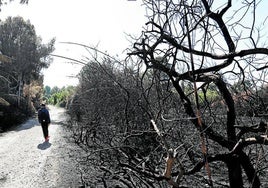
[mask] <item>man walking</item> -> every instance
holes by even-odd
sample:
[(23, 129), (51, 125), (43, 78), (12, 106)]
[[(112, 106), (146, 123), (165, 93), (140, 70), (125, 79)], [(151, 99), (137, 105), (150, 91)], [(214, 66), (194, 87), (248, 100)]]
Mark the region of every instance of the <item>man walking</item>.
[(45, 104), (41, 104), (41, 108), (38, 111), (38, 119), (39, 123), (41, 123), (42, 128), (44, 137), (46, 142), (49, 141), (48, 125), (50, 124), (50, 117), (49, 112), (46, 108)]

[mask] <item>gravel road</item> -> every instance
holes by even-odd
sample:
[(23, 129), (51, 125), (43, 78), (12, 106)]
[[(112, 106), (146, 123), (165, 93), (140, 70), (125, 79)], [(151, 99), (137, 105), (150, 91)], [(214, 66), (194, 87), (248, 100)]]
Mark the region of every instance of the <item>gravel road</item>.
[(81, 185), (80, 174), (77, 161), (75, 160), (75, 156), (80, 152), (76, 146), (72, 143), (70, 141), (68, 134), (69, 134), (64, 127), (64, 125), (66, 118), (64, 109), (53, 107), (49, 107), (50, 109), (51, 118), (52, 122), (49, 127), (50, 141), (48, 142), (44, 142), (41, 126), (39, 124), (36, 118), (29, 119), (28, 121), (11, 131), (6, 133), (0, 134), (0, 187), (5, 188), (15, 188), (42, 187), (46, 188), (51, 187), (80, 187)]

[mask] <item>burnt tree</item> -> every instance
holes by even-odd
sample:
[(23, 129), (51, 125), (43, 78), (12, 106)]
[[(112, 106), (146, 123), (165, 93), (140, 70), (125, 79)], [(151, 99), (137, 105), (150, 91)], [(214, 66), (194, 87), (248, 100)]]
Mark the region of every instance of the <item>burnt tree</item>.
[[(146, 66), (146, 70), (153, 69), (165, 74), (166, 82), (171, 84), (173, 95), (179, 95), (180, 103), (191, 124), (183, 126), (190, 131), (192, 125), (200, 134), (188, 135), (200, 140), (201, 148), (198, 153), (203, 156), (193, 159), (197, 152), (184, 152), (192, 162), (191, 166), (186, 163), (176, 170), (169, 167), (169, 175), (158, 176), (154, 170), (139, 170), (143, 175), (160, 180), (166, 180), (174, 187), (180, 187), (180, 183), (187, 182), (180, 178), (197, 174), (205, 166), (203, 176), (208, 185), (216, 184), (225, 185), (229, 182), (229, 187), (243, 187), (247, 184), (251, 187), (261, 187), (261, 171), (260, 164), (268, 159), (262, 152), (262, 145), (267, 145), (267, 116), (252, 117), (246, 116), (242, 117), (248, 109), (239, 109), (239, 115), (237, 115), (238, 99), (245, 103), (254, 98), (258, 98), (258, 91), (265, 86), (267, 78), (267, 59), (268, 49), (261, 37), (263, 33), (260, 27), (268, 26), (265, 20), (266, 15), (262, 21), (256, 18), (260, 17), (262, 2), (256, 1), (243, 1), (234, 5), (231, 0), (221, 2), (201, 0), (187, 1), (160, 0), (156, 1), (145, 0), (149, 20), (140, 39), (138, 39), (129, 55), (141, 59)], [(163, 133), (156, 128), (160, 122), (164, 127), (169, 120), (174, 122), (175, 127), (181, 120), (168, 119), (164, 116), (179, 117), (179, 113), (162, 113), (162, 116), (154, 116), (156, 123), (155, 130), (158, 130), (162, 143), (168, 142), (175, 133), (163, 128)], [(168, 146), (163, 144), (168, 157), (166, 165), (172, 165), (168, 159), (176, 158), (180, 160), (176, 152), (172, 152), (172, 157), (169, 157), (171, 150), (176, 148), (178, 143), (170, 141)], [(219, 175), (224, 174), (225, 168), (229, 178), (227, 182), (214, 180), (217, 169)], [(241, 83), (242, 89), (238, 92), (231, 86), (237, 82)], [(251, 88), (246, 87), (245, 80), (249, 80), (253, 84)], [(186, 137), (183, 142), (184, 146), (191, 145)], [(216, 92), (216, 96), (211, 97), (211, 91)], [(222, 169), (216, 164), (225, 164)], [(267, 114), (267, 109), (263, 108), (263, 114)]]

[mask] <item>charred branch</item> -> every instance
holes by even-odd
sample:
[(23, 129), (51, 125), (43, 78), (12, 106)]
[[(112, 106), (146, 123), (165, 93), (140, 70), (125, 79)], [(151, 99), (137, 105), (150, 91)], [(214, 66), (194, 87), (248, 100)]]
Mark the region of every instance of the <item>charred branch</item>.
[[(226, 163), (228, 161), (232, 159), (230, 158), (237, 157), (230, 153), (226, 153), (228, 154), (219, 154), (212, 156), (208, 156), (207, 159), (209, 163), (219, 161)], [(189, 175), (194, 174), (197, 172), (198, 172), (204, 167), (205, 163), (205, 161), (201, 160), (203, 161), (200, 161), (191, 169), (190, 170), (185, 172), (185, 175)], [(174, 175), (175, 175), (179, 172), (175, 172)]]
[(217, 86), (223, 97), (226, 104), (228, 108), (227, 111), (227, 123), (226, 121), (227, 131), (228, 140), (230, 143), (231, 144), (227, 147), (231, 150), (233, 146), (236, 142), (237, 137), (236, 139), (235, 129), (234, 124), (235, 126), (236, 113), (234, 103), (234, 101), (231, 94), (228, 89), (225, 82), (221, 79), (219, 78), (215, 83)]
[[(189, 99), (185, 94), (180, 86), (178, 82), (173, 79), (171, 79), (176, 90), (179, 94), (184, 105), (185, 113), (191, 117), (192, 124), (193, 123), (198, 130), (200, 127), (198, 124), (197, 118), (192, 107), (191, 103)], [(222, 146), (228, 148), (230, 147), (230, 144), (228, 140), (221, 135), (215, 132), (212, 128), (207, 126), (203, 121), (202, 123), (203, 129), (208, 137), (214, 141), (218, 143)]]
[(258, 135), (253, 137), (240, 139), (233, 148), (232, 151), (233, 153), (243, 149), (245, 147), (250, 145), (257, 144), (268, 145), (268, 140), (267, 135)]
[(206, 0), (202, 0), (202, 2), (206, 10), (208, 16), (217, 22), (218, 26), (221, 30), (222, 34), (223, 32), (223, 37), (225, 38), (226, 44), (227, 44), (229, 48), (229, 52), (234, 52), (235, 50), (235, 46), (233, 41), (227, 28), (225, 23), (224, 22), (222, 18), (223, 14), (230, 8), (231, 4), (230, 0), (228, 2), (227, 7), (224, 8), (220, 14), (213, 13), (210, 9), (210, 8), (207, 1)]
[(266, 123), (262, 121), (260, 123), (252, 126), (239, 126), (237, 125), (234, 127), (240, 130), (238, 134), (237, 133), (237, 137), (238, 139), (242, 137), (244, 134), (249, 133), (257, 133), (261, 132), (262, 133), (266, 132), (268, 127), (267, 123)]

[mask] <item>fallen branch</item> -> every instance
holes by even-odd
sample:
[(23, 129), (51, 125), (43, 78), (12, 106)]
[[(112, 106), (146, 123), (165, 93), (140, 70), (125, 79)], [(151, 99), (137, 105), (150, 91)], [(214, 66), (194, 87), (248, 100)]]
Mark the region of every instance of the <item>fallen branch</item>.
[(172, 175), (172, 169), (175, 163), (175, 160), (177, 156), (177, 152), (173, 152), (175, 151), (171, 148), (169, 148), (167, 143), (165, 140), (165, 139), (154, 121), (155, 120), (151, 120), (152, 126), (153, 124), (154, 129), (160, 138), (163, 145), (167, 152), (166, 166), (164, 174), (165, 179), (167, 180), (168, 184), (173, 186), (173, 188), (179, 188), (179, 186), (180, 180), (184, 173), (184, 169), (179, 160), (177, 160), (179, 164), (180, 170), (180, 172), (178, 176), (177, 176), (175, 181), (173, 180)]
[(236, 151), (240, 150), (249, 145), (255, 144), (259, 144), (268, 145), (268, 139), (267, 135), (258, 135), (258, 136), (242, 139), (239, 140), (232, 150), (231, 153), (235, 153)]

